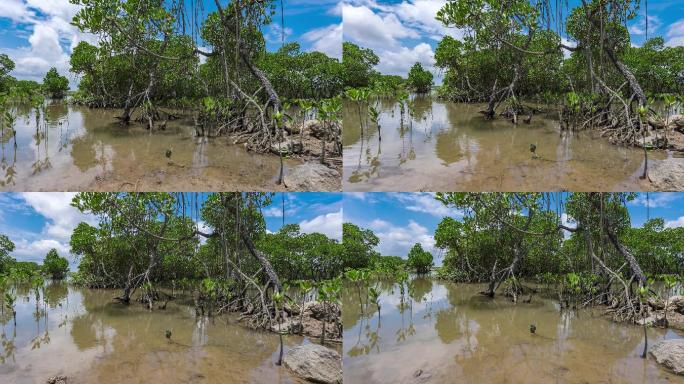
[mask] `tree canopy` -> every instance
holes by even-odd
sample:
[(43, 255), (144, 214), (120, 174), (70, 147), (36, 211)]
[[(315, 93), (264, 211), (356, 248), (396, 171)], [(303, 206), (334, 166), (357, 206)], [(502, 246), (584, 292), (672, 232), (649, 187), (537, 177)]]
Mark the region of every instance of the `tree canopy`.
[(59, 75), (56, 68), (53, 67), (48, 71), (43, 80), (43, 88), (45, 93), (51, 98), (60, 99), (64, 97), (69, 89), (69, 83), (68, 79), (64, 76)]
[(407, 266), (415, 271), (418, 275), (429, 273), (431, 268), (433, 265), (433, 257), (431, 253), (423, 249), (420, 243), (416, 243), (411, 249), (408, 254)]
[(350, 268), (365, 268), (371, 265), (372, 261), (379, 255), (373, 248), (378, 245), (379, 241), (378, 237), (370, 229), (363, 229), (352, 223), (343, 223), (343, 245), (344, 251), (343, 255), (344, 261), (344, 265)]
[[(177, 286), (196, 287), (200, 292), (200, 301), (208, 310), (217, 306), (232, 310), (242, 310), (255, 305), (253, 321), (256, 327), (269, 323), (273, 294), (282, 290), (286, 283), (301, 280), (320, 282), (335, 278), (341, 274), (344, 267), (341, 244), (319, 233), (301, 233), (298, 225), (286, 225), (275, 233), (267, 233), (262, 210), (272, 204), (270, 193), (249, 193), (217, 193), (211, 194), (179, 193), (80, 193), (73, 199), (73, 205), (83, 212), (95, 215), (99, 219), (96, 226), (81, 222), (74, 231), (70, 243), (72, 251), (79, 259), (75, 281), (86, 286), (117, 288), (123, 291), (117, 300), (128, 303), (136, 292), (140, 292), (139, 300), (149, 304), (160, 299), (159, 286)], [(253, 291), (262, 293), (256, 298), (251, 295)]]
[(371, 49), (359, 47), (359, 46), (350, 42), (343, 42), (343, 58), (342, 62), (344, 69), (344, 82), (346, 86), (356, 88), (369, 86), (375, 73), (374, 66), (379, 63), (379, 58)]
[(415, 92), (420, 93), (429, 93), (431, 89), (433, 82), (433, 77), (432, 73), (424, 69), (420, 63), (416, 62), (409, 71), (408, 76), (407, 83)]
[(15, 244), (5, 235), (0, 233), (0, 274), (5, 273), (14, 260), (9, 254), (15, 250)]
[(61, 280), (65, 278), (66, 274), (69, 270), (68, 262), (66, 258), (60, 257), (56, 249), (52, 248), (47, 254), (43, 262), (43, 273), (49, 276), (54, 280)]

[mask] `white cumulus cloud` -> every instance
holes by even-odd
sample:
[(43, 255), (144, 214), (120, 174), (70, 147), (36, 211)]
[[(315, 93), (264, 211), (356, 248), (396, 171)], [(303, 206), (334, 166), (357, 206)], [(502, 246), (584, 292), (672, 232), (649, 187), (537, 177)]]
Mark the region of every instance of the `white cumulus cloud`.
[(379, 219), (374, 219), (367, 227), (373, 231), (379, 240), (379, 244), (375, 249), (383, 255), (400, 256), (405, 258), (410, 250), (416, 243), (420, 243), (425, 250), (429, 251), (435, 255), (439, 252), (435, 247), (435, 241), (433, 235), (430, 234), (427, 228), (412, 220), (409, 221), (407, 225), (401, 226)]
[(666, 43), (667, 46), (684, 46), (684, 19), (680, 19), (680, 20), (671, 24), (668, 28), (666, 35), (667, 38)]
[(435, 199), (435, 193), (427, 192), (421, 193), (399, 193), (394, 196), (402, 203), (404, 208), (410, 211), (424, 213), (437, 217), (443, 217), (447, 216), (454, 217), (462, 217), (463, 213), (456, 209), (448, 207)]
[(16, 233), (13, 237), (16, 247), (13, 256), (20, 260), (34, 261), (38, 262), (42, 261), (48, 251), (54, 247), (63, 256), (70, 255), (69, 241), (74, 228), (81, 222), (85, 221), (93, 225), (97, 223), (93, 216), (83, 214), (69, 204), (76, 193), (63, 193), (41, 192), (39, 193), (23, 193), (18, 195), (25, 205), (44, 218), (45, 223), (40, 233)]
[(667, 228), (671, 228), (684, 227), (684, 216), (680, 216), (680, 217), (674, 220), (668, 221), (665, 222), (665, 227)]
[(334, 24), (324, 27), (314, 29), (307, 32), (301, 36), (302, 40), (311, 43), (310, 50), (324, 53), (329, 56), (341, 59), (342, 55), (343, 23), (338, 24)]
[(330, 238), (341, 240), (342, 238), (342, 222), (343, 216), (342, 207), (338, 211), (320, 215), (308, 220), (304, 220), (298, 224), (302, 233), (320, 233), (324, 234)]
[(344, 34), (344, 39), (364, 47), (373, 49), (378, 56), (380, 61), (376, 69), (383, 73), (406, 76), (410, 68), (414, 63), (419, 62), (436, 76), (436, 83), (440, 82), (440, 74), (434, 66), (435, 62), (433, 45), (447, 35), (457, 38), (462, 38), (462, 31), (455, 28), (446, 27), (440, 22), (435, 19), (437, 12), (446, 4), (446, 0), (407, 0), (393, 4), (381, 4), (377, 2), (368, 0), (353, 0), (343, 6)]
[(81, 32), (70, 23), (81, 6), (71, 4), (69, 0), (1, 0), (0, 5), (0, 18), (8, 19), (14, 24), (17, 37), (21, 35), (20, 31), (27, 31), (29, 35), (26, 44), (10, 49), (4, 49), (3, 53), (7, 54), (15, 61), (16, 67), (12, 75), (20, 79), (40, 81), (51, 67), (56, 67), (61, 74), (70, 78), (73, 88), (77, 82), (74, 75), (69, 73), (69, 56), (73, 48), (81, 41), (87, 41), (94, 44), (98, 41), (95, 35)]

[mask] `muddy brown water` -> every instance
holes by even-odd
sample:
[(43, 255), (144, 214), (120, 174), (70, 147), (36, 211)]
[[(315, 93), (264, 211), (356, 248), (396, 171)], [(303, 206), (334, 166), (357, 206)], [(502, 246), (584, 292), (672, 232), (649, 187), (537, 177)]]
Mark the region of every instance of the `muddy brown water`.
[[(377, 127), (370, 122), (362, 137), (359, 113), (355, 103), (345, 104), (343, 127), (344, 163), (344, 189), (350, 191), (436, 191), (539, 191), (560, 190), (585, 191), (629, 191), (652, 190), (651, 184), (640, 179), (644, 164), (643, 150), (616, 146), (594, 132), (585, 131), (578, 133), (561, 132), (556, 117), (547, 114), (534, 116), (530, 124), (513, 125), (509, 120), (503, 118), (487, 121), (478, 113), (485, 105), (453, 103), (417, 97), (411, 124), (400, 125), (400, 107), (392, 100), (381, 100), (379, 106), (382, 141), (378, 140)], [(648, 163), (653, 164), (670, 156), (664, 151), (650, 151)], [(530, 144), (536, 145), (538, 158), (532, 158)], [(362, 119), (367, 115), (363, 109)]]
[[(589, 310), (561, 311), (555, 301), (534, 296), (531, 303), (514, 304), (504, 298), (491, 300), (478, 294), (484, 285), (456, 284), (427, 279), (414, 279), (404, 298), (404, 308), (398, 285), (381, 281), (380, 314), (378, 318), (377, 307), (371, 304), (362, 317), (357, 292), (353, 289), (344, 289), (343, 306), (344, 337), (343, 358), (344, 384), (365, 383), (683, 383), (684, 379), (661, 368), (650, 355), (646, 360), (640, 357), (643, 347), (643, 328), (615, 323)], [(681, 334), (660, 329), (648, 329), (649, 345), (664, 338), (681, 338)], [(536, 325), (536, 334), (530, 334), (530, 324)]]
[[(94, 109), (57, 102), (47, 105), (36, 121), (36, 110), (22, 106), (13, 108), (19, 116), (15, 124), (16, 148), (13, 139), (0, 140), (0, 190), (15, 191), (80, 191), (97, 190), (114, 191), (127, 190), (178, 191), (196, 190), (209, 191), (254, 190), (276, 190), (280, 163), (277, 156), (247, 152), (242, 145), (234, 145), (225, 137), (207, 139), (196, 136), (190, 116), (168, 122), (166, 130), (148, 131), (143, 125), (135, 123), (127, 127), (120, 126), (115, 118), (122, 111), (107, 109)], [(286, 170), (298, 164), (296, 160), (286, 160)], [(171, 150), (171, 158), (166, 157), (167, 148)]]
[[(182, 298), (169, 302), (166, 310), (149, 311), (137, 303), (127, 306), (111, 301), (118, 291), (83, 289), (63, 284), (51, 284), (47, 290), (48, 304), (40, 301), (40, 315), (36, 316), (35, 295), (24, 288), (17, 291), (17, 327), (8, 316), (2, 319), (2, 343), (0, 347), (0, 383), (31, 384), (43, 383), (52, 376), (66, 375), (69, 383), (277, 383), (301, 383), (285, 369), (276, 365), (279, 349), (278, 336), (272, 333), (253, 331), (237, 324), (233, 317), (196, 318), (190, 300)], [(309, 340), (295, 336), (285, 336), (286, 349), (307, 342)], [(165, 338), (165, 330), (172, 331), (172, 343)]]

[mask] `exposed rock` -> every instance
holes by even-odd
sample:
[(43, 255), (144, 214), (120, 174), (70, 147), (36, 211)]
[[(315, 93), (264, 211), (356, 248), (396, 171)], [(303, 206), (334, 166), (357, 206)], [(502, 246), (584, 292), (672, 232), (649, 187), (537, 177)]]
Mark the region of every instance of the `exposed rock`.
[(334, 341), (339, 342), (342, 338), (342, 332), (340, 320), (341, 314), (339, 307), (334, 305), (330, 307), (326, 316), (322, 303), (312, 302), (306, 304), (302, 317), (299, 313), (289, 316), (282, 320), (280, 325), (276, 322), (269, 328), (273, 333), (294, 334), (303, 334), (319, 341), (322, 334), (324, 321), (325, 320), (326, 333), (325, 337), (326, 341)]
[(652, 315), (644, 318), (640, 318), (635, 321), (637, 325), (653, 325), (656, 323), (657, 319), (658, 318), (654, 315)]
[(341, 316), (341, 311), (338, 305), (332, 304), (325, 305), (321, 302), (311, 302), (306, 305), (305, 311), (309, 311), (314, 319), (321, 320), (325, 319), (327, 321), (333, 321)]
[(684, 132), (675, 132), (668, 133), (668, 149), (676, 153), (680, 153), (684, 152)]
[(674, 115), (668, 118), (669, 123), (669, 127), (673, 129), (682, 133), (684, 133), (684, 115)]
[(644, 138), (640, 138), (635, 141), (635, 146), (642, 148), (644, 147), (648, 149), (666, 149), (668, 145), (668, 141), (661, 131), (658, 133), (652, 133)]
[[(674, 310), (681, 313), (684, 313), (684, 296), (675, 295), (668, 298), (667, 301), (667, 307), (668, 311)], [(652, 309), (661, 310), (665, 309), (666, 300), (660, 298), (654, 299), (656, 298), (652, 298), (648, 300), (649, 307), (650, 305)]]
[(684, 296), (674, 296), (668, 299), (668, 308), (673, 310), (681, 314), (684, 314)]
[[(684, 313), (684, 296), (677, 295), (667, 298), (667, 311), (675, 311), (680, 313)], [(658, 299), (653, 305), (649, 300), (649, 305), (656, 309), (660, 310), (665, 309), (665, 303), (666, 301), (662, 299)]]
[(333, 140), (335, 137), (340, 135), (340, 128), (339, 124), (324, 124), (317, 120), (308, 120), (304, 126), (304, 132), (308, 131), (312, 137), (314, 137), (318, 139)]
[(317, 383), (332, 384), (342, 383), (341, 357), (336, 351), (317, 344), (308, 344), (295, 347), (287, 351), (283, 359), (283, 364), (298, 376), (309, 381)]
[(422, 369), (419, 369), (413, 373), (413, 381), (412, 379), (411, 383), (424, 383), (430, 381), (432, 374), (427, 372)]
[(651, 348), (650, 353), (656, 360), (660, 364), (668, 368), (677, 374), (684, 375), (684, 340), (663, 340), (657, 343)]
[(292, 190), (318, 190), (333, 191), (338, 190), (342, 187), (340, 181), (341, 177), (339, 172), (319, 163), (305, 163), (292, 168), (285, 176), (285, 184)]
[(667, 316), (668, 327), (672, 329), (681, 330), (679, 331), (684, 331), (684, 315), (680, 313), (673, 311), (668, 311)]
[(68, 377), (59, 375), (60, 376), (55, 376), (50, 378), (45, 382), (48, 384), (67, 384), (67, 378)]
[(671, 191), (684, 190), (684, 159), (678, 158), (669, 158), (664, 160), (649, 162), (649, 177), (654, 188), (659, 191)]
[(684, 129), (684, 115), (672, 115), (666, 119), (659, 117), (649, 117), (648, 124), (652, 127), (658, 129), (663, 129), (667, 127), (668, 130), (674, 130), (682, 132)]
[(271, 327), (271, 331), (275, 333), (280, 333), (284, 334), (295, 333), (294, 331), (297, 327), (299, 323), (294, 321), (291, 317), (287, 319), (283, 320), (279, 323), (276, 320)]

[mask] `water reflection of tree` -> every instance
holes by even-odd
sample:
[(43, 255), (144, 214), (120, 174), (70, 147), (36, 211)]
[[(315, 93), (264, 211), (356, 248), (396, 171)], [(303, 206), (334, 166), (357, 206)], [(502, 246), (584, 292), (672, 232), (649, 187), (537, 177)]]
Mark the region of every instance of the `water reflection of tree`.
[(98, 315), (96, 314), (88, 312), (71, 319), (71, 324), (70, 335), (73, 342), (79, 350), (84, 351), (95, 347), (100, 344), (100, 339), (96, 327)]
[(16, 363), (15, 357), (16, 347), (15, 341), (16, 339), (16, 327), (12, 327), (12, 336), (8, 337), (5, 329), (8, 322), (7, 320), (2, 320), (3, 327), (0, 336), (0, 340), (2, 347), (3, 352), (0, 356), (0, 364), (4, 364), (11, 359), (12, 363)]
[[(381, 154), (381, 141), (377, 141), (377, 149), (376, 153), (371, 153), (370, 137), (365, 141), (362, 137), (360, 141), (359, 156), (357, 166), (348, 180), (353, 183), (368, 179), (378, 174), (380, 169), (381, 161), (380, 162)], [(365, 164), (363, 164), (363, 154), (365, 153)], [(364, 146), (367, 146), (364, 153)]]
[(85, 172), (92, 168), (96, 164), (101, 164), (103, 172), (106, 170), (107, 160), (104, 149), (105, 147), (104, 143), (95, 141), (89, 134), (87, 134), (74, 139), (71, 143), (71, 155), (73, 163), (80, 171)]
[[(401, 327), (395, 332), (395, 341), (398, 343), (405, 341), (409, 337), (415, 335), (416, 331), (413, 319), (413, 305), (411, 289), (412, 287), (408, 281), (404, 282), (399, 282), (400, 297), (400, 301), (397, 307), (401, 320)], [(405, 318), (407, 311), (408, 309), (408, 325)]]
[[(439, 131), (436, 136), (435, 151), (436, 156), (446, 164), (449, 165), (462, 160), (472, 158), (477, 150), (477, 146), (471, 145), (470, 141), (473, 140), (466, 132), (463, 127), (472, 126), (477, 129), (481, 127), (482, 122), (478, 123), (473, 120), (478, 117), (473, 117), (463, 111), (465, 106), (459, 104), (449, 103), (444, 106), (446, 120), (449, 126)], [(465, 108), (467, 112), (470, 110)]]
[(416, 302), (422, 302), (425, 298), (428, 293), (432, 291), (432, 283), (431, 279), (422, 277), (418, 277), (411, 280), (409, 292), (412, 299)]
[[(12, 144), (8, 144), (3, 141), (0, 144), (2, 155), (0, 162), (0, 168), (5, 172), (4, 179), (0, 181), (0, 186), (4, 187), (9, 186), (13, 186), (15, 183), (17, 155), (17, 146), (16, 135), (14, 135), (13, 142)], [(9, 156), (12, 160), (8, 162), (7, 157), (8, 159), (8, 152), (12, 152)]]
[(414, 107), (414, 111), (413, 115), (414, 121), (419, 122), (427, 122), (428, 118), (432, 117), (432, 112), (433, 104), (432, 97), (427, 97), (417, 96), (413, 98)]
[(362, 319), (361, 310), (359, 306), (359, 301), (357, 296), (355, 287), (350, 283), (345, 283), (341, 296), (341, 306), (344, 310), (342, 312), (342, 322), (344, 329), (351, 329)]
[(57, 102), (55, 101), (46, 108), (46, 129), (54, 127), (59, 127), (59, 134), (58, 151), (61, 152), (68, 147), (72, 139), (72, 130), (69, 123), (69, 106), (63, 102)]
[(69, 292), (67, 283), (60, 281), (53, 281), (46, 286), (45, 293), (48, 305), (52, 309), (62, 306), (62, 301), (65, 301), (68, 297)]
[(464, 312), (460, 312), (457, 307), (450, 307), (452, 308), (437, 310), (435, 318), (436, 318), (435, 327), (438, 336), (443, 343), (448, 344), (465, 337), (470, 337), (469, 333), (470, 329), (469, 325), (469, 321)]
[[(377, 317), (374, 316), (377, 306), (373, 307), (375, 308), (367, 311), (366, 316), (360, 318), (357, 325), (358, 331), (355, 344), (348, 350), (347, 354), (352, 357), (367, 355), (373, 351), (380, 353), (381, 335), (380, 337), (381, 319), (379, 312)], [(373, 322), (376, 325), (373, 327)]]
[[(30, 165), (33, 170), (33, 176), (52, 167), (49, 155), (49, 126), (48, 126), (46, 114), (43, 108), (37, 108), (34, 110), (35, 116), (35, 132), (33, 136), (34, 144), (36, 152), (36, 160)], [(43, 117), (41, 120), (41, 114)]]
[(66, 122), (68, 122), (68, 118), (69, 108), (67, 103), (63, 101), (58, 101), (54, 100), (45, 109), (45, 118), (47, 123), (51, 125), (62, 125)]

